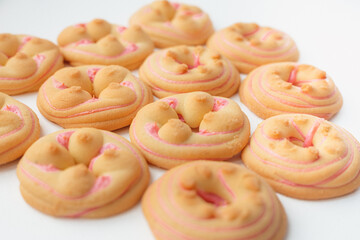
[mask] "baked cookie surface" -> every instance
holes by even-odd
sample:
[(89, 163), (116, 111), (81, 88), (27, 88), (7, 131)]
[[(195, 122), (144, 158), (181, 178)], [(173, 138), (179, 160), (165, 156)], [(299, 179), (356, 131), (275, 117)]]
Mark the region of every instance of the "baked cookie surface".
[(127, 68), (131, 70), (137, 69), (148, 55), (153, 51), (154, 47), (153, 43), (147, 34), (138, 26), (134, 26), (127, 28), (123, 26), (110, 23), (102, 19), (95, 19), (88, 23), (82, 23), (73, 25), (66, 28), (58, 35), (58, 43), (65, 60), (69, 61), (72, 66), (93, 64), (106, 65), (119, 65)]
[(276, 191), (285, 195), (296, 198), (305, 199), (323, 199), (341, 196), (354, 191), (360, 186), (360, 146), (358, 141), (349, 133), (345, 130), (326, 120), (309, 115), (303, 114), (282, 114), (264, 120), (257, 128), (252, 136), (249, 144), (242, 152), (241, 158), (245, 165), (265, 178)]
[(230, 99), (219, 97), (215, 97), (203, 92), (192, 92), (194, 93), (180, 94), (159, 100), (144, 107), (140, 110), (134, 119), (130, 127), (130, 136), (131, 140), (142, 152), (147, 160), (152, 164), (163, 168), (168, 169), (183, 163), (196, 160), (210, 160), (219, 161), (229, 159), (240, 152), (247, 143), (249, 139), (250, 131), (250, 125), (247, 117), (241, 110), (237, 103)]
[(156, 239), (161, 240), (166, 239), (213, 240), (236, 239), (266, 239), (279, 240), (284, 238), (287, 226), (286, 214), (279, 200), (271, 188), (263, 179), (244, 167), (237, 164), (226, 162), (197, 161), (179, 166), (168, 171), (147, 189), (142, 200), (142, 208), (149, 225)]
[(238, 72), (231, 62), (219, 54), (202, 46), (190, 47), (192, 46), (177, 46), (158, 51), (149, 56), (139, 70), (140, 78), (147, 83), (151, 87), (154, 94), (160, 98), (182, 93), (198, 91), (208, 92), (212, 95), (227, 97), (231, 97), (239, 88), (240, 82), (240, 76)]
[(23, 154), (29, 146), (39, 138), (40, 134), (40, 128), (39, 121), (35, 113), (26, 105), (3, 93), (0, 93), (0, 165), (7, 163), (16, 159), (23, 155)]
[(265, 119), (272, 116), (287, 113), (301, 113), (310, 114), (322, 118), (329, 119), (341, 109), (343, 103), (341, 94), (330, 76), (325, 72), (313, 66), (304, 64), (298, 64), (289, 62), (283, 63), (275, 63), (262, 66), (252, 71), (243, 82), (240, 88), (239, 92), (241, 100), (248, 108), (261, 118)]
[(43, 82), (56, 71), (64, 66), (63, 63), (63, 58), (58, 47), (50, 41), (36, 37), (27, 35), (15, 35), (7, 33), (0, 34), (0, 91), (10, 95), (14, 95), (28, 92), (37, 91)]
[(90, 128), (68, 129), (56, 132), (41, 138), (28, 149), (19, 163), (17, 169), (17, 173), (20, 183), (21, 194), (27, 203), (39, 211), (56, 217), (91, 218), (97, 218), (111, 216), (127, 210), (139, 201), (149, 182), (149, 172), (147, 164), (139, 151), (129, 142), (124, 138), (116, 134), (106, 131)]
[(136, 12), (130, 19), (130, 25), (140, 25), (146, 33), (148, 33), (151, 38), (154, 42), (156, 47), (161, 48), (169, 47), (183, 44), (188, 45), (197, 45), (204, 44), (209, 37), (214, 32), (212, 23), (208, 15), (199, 8), (195, 6), (179, 3), (164, 1), (155, 1), (150, 4), (143, 7)]
[(90, 66), (70, 67), (62, 69), (49, 78), (40, 88), (37, 100), (37, 104), (40, 111), (46, 118), (65, 128), (78, 127), (93, 127), (108, 130), (114, 130), (129, 125), (139, 109), (143, 106), (154, 100), (150, 89), (141, 81), (134, 76), (130, 71), (123, 67), (115, 65), (111, 66), (88, 65)]
[(248, 73), (254, 69), (262, 65), (276, 62), (297, 61), (299, 57), (299, 53), (295, 42), (286, 34), (278, 30), (267, 27), (262, 27), (254, 23), (236, 23), (215, 33), (208, 39), (207, 46), (210, 48), (217, 51), (229, 59), (237, 68), (242, 73)]

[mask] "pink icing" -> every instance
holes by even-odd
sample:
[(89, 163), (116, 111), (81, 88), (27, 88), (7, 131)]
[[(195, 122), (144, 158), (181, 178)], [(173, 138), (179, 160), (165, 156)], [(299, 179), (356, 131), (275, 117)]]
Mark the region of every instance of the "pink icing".
[(101, 147), (98, 154), (91, 160), (88, 167), (90, 171), (93, 170), (93, 167), (96, 161), (105, 151), (105, 150), (112, 149), (119, 149), (119, 147), (112, 143), (107, 143)]
[(296, 77), (298, 70), (298, 66), (295, 66), (291, 72), (289, 76), (288, 82), (294, 84), (296, 81)]
[(38, 68), (39, 68), (42, 63), (46, 58), (45, 55), (39, 54), (38, 54), (34, 56), (34, 59), (36, 63)]
[(52, 79), (53, 87), (58, 88), (56, 89), (60, 89), (62, 90), (68, 88), (63, 82), (60, 82), (53, 77)]
[(320, 125), (320, 122), (318, 121), (314, 123), (314, 124), (306, 136), (304, 140), (304, 145), (302, 146), (307, 147), (313, 146), (313, 141), (312, 143), (315, 134)]
[(22, 48), (23, 48), (25, 44), (29, 42), (33, 37), (29, 36), (25, 36), (22, 40), (22, 41), (18, 49), (19, 52)]
[(118, 33), (120, 33), (124, 32), (127, 28), (123, 26), (119, 26), (116, 28)]
[(139, 47), (134, 43), (129, 43), (122, 52), (116, 55), (111, 56), (107, 56), (91, 52), (86, 51), (79, 49), (75, 48), (77, 47), (76, 43), (72, 43), (62, 48), (65, 50), (81, 54), (87, 55), (104, 59), (112, 59), (120, 57), (124, 55), (126, 55), (136, 51)]
[(82, 45), (88, 45), (94, 43), (93, 41), (87, 39), (84, 39), (80, 40), (74, 43), (75, 48), (76, 47)]
[(97, 73), (101, 68), (95, 67), (91, 68), (88, 68), (87, 71), (87, 75), (88, 75), (91, 82), (93, 83), (94, 81), (95, 76)]
[(61, 170), (59, 169), (53, 165), (51, 164), (47, 165), (39, 164), (32, 162), (26, 159), (23, 161), (25, 161), (30, 165), (31, 165), (44, 172), (58, 172)]
[(197, 195), (201, 198), (206, 202), (210, 203), (216, 206), (217, 207), (223, 206), (228, 204), (227, 201), (216, 194), (214, 193), (208, 192), (198, 189), (197, 190)]
[(164, 102), (168, 103), (169, 106), (174, 109), (176, 108), (178, 104), (178, 100), (175, 98), (168, 97), (168, 98), (161, 99), (160, 101), (164, 101)]
[(215, 112), (219, 111), (220, 110), (226, 106), (227, 104), (228, 106), (228, 101), (226, 99), (220, 98), (215, 97), (214, 99), (214, 103), (212, 111)]
[(133, 83), (129, 81), (124, 81), (119, 84), (126, 87), (127, 87), (134, 91), (135, 91), (135, 89)]
[(177, 10), (180, 6), (181, 4), (176, 2), (172, 2), (171, 5)]
[(67, 149), (68, 149), (69, 140), (71, 136), (75, 131), (67, 131), (69, 132), (65, 132), (59, 133), (56, 137), (56, 141), (61, 145)]
[(14, 105), (4, 105), (6, 106), (2, 109), (0, 110), (5, 111), (6, 111), (14, 113), (19, 117), (22, 119), (23, 119), (21, 112), (18, 106)]
[(86, 23), (81, 23), (73, 25), (74, 27), (81, 28), (86, 28)]

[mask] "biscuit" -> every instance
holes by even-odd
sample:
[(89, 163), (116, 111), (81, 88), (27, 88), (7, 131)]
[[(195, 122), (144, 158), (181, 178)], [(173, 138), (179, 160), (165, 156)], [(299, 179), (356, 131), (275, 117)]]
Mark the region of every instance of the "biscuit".
[(354, 191), (360, 186), (360, 146), (358, 141), (348, 132), (332, 123), (320, 118), (314, 116), (303, 114), (283, 114), (266, 119), (260, 124), (252, 135), (249, 145), (243, 151), (241, 157), (243, 162), (250, 168), (266, 179), (275, 191), (291, 197), (302, 199), (323, 199), (336, 197), (344, 195)]
[(17, 173), (20, 183), (21, 194), (27, 203), (34, 208), (44, 213), (57, 217), (88, 218), (97, 218), (111, 216), (129, 209), (139, 201), (149, 182), (149, 172), (147, 164), (140, 152), (125, 139), (117, 134), (91, 128), (84, 128), (80, 129), (69, 129), (56, 132), (41, 138), (28, 149), (19, 163), (17, 169)]
[(140, 25), (146, 33), (148, 33), (151, 38), (154, 42), (156, 47), (161, 48), (169, 47), (183, 44), (188, 45), (199, 45), (204, 44), (211, 34), (214, 32), (211, 20), (208, 15), (199, 8), (195, 6), (179, 3), (164, 1), (155, 1), (150, 4), (143, 7), (136, 12), (130, 19), (130, 25)]
[(216, 96), (231, 97), (234, 93), (238, 91), (240, 83), (240, 76), (238, 72), (231, 62), (217, 53), (201, 46), (193, 47), (181, 46), (174, 47), (158, 51), (149, 56), (139, 70), (140, 78), (150, 85), (155, 96), (161, 98), (176, 94), (197, 91), (204, 91)]
[(37, 104), (40, 111), (47, 119), (65, 128), (80, 127), (93, 127), (108, 130), (113, 130), (124, 127), (129, 125), (139, 109), (143, 106), (153, 101), (151, 90), (141, 81), (136, 78), (130, 71), (123, 67), (114, 65), (110, 66), (106, 66), (90, 65), (91, 66), (72, 67), (64, 68), (58, 71), (45, 82), (40, 89), (37, 100)]
[(263, 179), (247, 169), (237, 164), (225, 162), (196, 161), (182, 165), (168, 171), (147, 189), (142, 200), (143, 212), (156, 239), (160, 240), (171, 239), (192, 239), (213, 240), (236, 239), (265, 239), (280, 240), (285, 237), (287, 225), (286, 215), (281, 204), (273, 190)]
[(287, 113), (302, 113), (309, 114), (323, 118), (329, 119), (339, 111), (342, 105), (342, 96), (331, 78), (327, 73), (310, 65), (286, 62), (284, 63), (275, 63), (262, 66), (252, 71), (243, 82), (239, 92), (241, 100), (250, 110), (263, 119), (280, 114)]
[(153, 43), (147, 34), (138, 26), (132, 26), (128, 28), (119, 25), (111, 24), (102, 19), (95, 19), (90, 22), (73, 25), (66, 28), (58, 35), (58, 43), (65, 60), (69, 61), (72, 66), (97, 64), (102, 65), (119, 65), (127, 68), (131, 70), (137, 69), (148, 55), (153, 51), (154, 47)]
[(237, 68), (242, 73), (248, 73), (257, 67), (262, 65), (276, 62), (297, 61), (299, 57), (299, 53), (295, 42), (286, 34), (278, 30), (267, 27), (262, 27), (254, 23), (236, 23), (213, 34), (208, 40), (207, 45), (210, 48), (217, 51), (229, 59)]
[(40, 134), (40, 128), (39, 121), (35, 113), (28, 107), (24, 104), (3, 93), (0, 93), (0, 165), (7, 163), (16, 159), (23, 155), (23, 154), (30, 145), (39, 138)]
[(168, 169), (183, 163), (196, 160), (210, 160), (219, 161), (229, 159), (240, 152), (247, 143), (250, 135), (250, 125), (247, 117), (241, 110), (237, 103), (230, 99), (219, 97), (215, 97), (203, 92), (192, 92), (194, 93), (180, 94), (159, 100), (144, 107), (140, 110), (134, 119), (130, 127), (130, 136), (131, 140), (142, 152), (147, 160), (152, 164), (163, 168)]
[(58, 47), (50, 41), (32, 36), (24, 35), (15, 35), (6, 33), (4, 34), (0, 34), (0, 91), (10, 95), (14, 95), (28, 92), (37, 91), (43, 82), (56, 71), (64, 66), (63, 63), (63, 58)]

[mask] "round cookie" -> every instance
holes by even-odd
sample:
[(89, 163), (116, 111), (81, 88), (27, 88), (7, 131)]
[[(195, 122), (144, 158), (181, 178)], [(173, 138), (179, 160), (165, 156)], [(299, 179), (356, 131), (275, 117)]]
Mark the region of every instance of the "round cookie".
[(287, 223), (286, 215), (280, 202), (273, 190), (264, 180), (244, 167), (236, 164), (225, 162), (196, 161), (179, 166), (168, 171), (147, 189), (142, 200), (142, 206), (144, 214), (156, 239), (161, 240), (169, 239), (206, 240), (243, 239), (265, 239), (280, 240), (285, 238)]
[(204, 91), (217, 96), (230, 97), (238, 90), (240, 83), (240, 76), (238, 72), (231, 62), (217, 53), (201, 46), (194, 47), (180, 46), (174, 47), (158, 51), (149, 56), (139, 70), (140, 79), (148, 83), (155, 95), (160, 98), (180, 93), (199, 91)]
[(272, 28), (259, 26), (253, 23), (236, 23), (215, 33), (208, 39), (207, 46), (210, 48), (217, 51), (229, 59), (237, 68), (242, 73), (248, 73), (259, 66), (266, 64), (277, 62), (293, 61), (297, 61), (299, 57), (299, 53), (296, 44), (287, 34)]
[(100, 64), (101, 65), (118, 65), (123, 66), (131, 70), (137, 69), (148, 55), (153, 51), (154, 47), (153, 43), (147, 34), (138, 26), (134, 26), (127, 28), (123, 26), (108, 23), (108, 22), (102, 19), (95, 19), (90, 22), (73, 25), (66, 28), (58, 35), (58, 43), (65, 59), (75, 66), (80, 65)]
[(40, 111), (48, 120), (52, 121), (65, 128), (78, 127), (93, 127), (108, 130), (113, 130), (124, 127), (129, 125), (139, 109), (143, 106), (154, 100), (150, 89), (141, 81), (136, 78), (130, 71), (123, 67), (114, 65), (112, 66), (103, 66), (89, 65), (91, 66), (72, 67), (64, 68), (58, 71), (45, 82), (40, 89), (37, 100), (37, 104)]
[(287, 113), (302, 113), (309, 114), (327, 119), (329, 119), (339, 111), (342, 105), (342, 96), (332, 80), (325, 72), (310, 65), (291, 63), (293, 62), (287, 62), (283, 63), (275, 63), (262, 66), (252, 71), (243, 82), (239, 92), (241, 100), (248, 108), (261, 118), (265, 119), (272, 116)]
[(198, 7), (181, 3), (170, 2), (166, 1), (155, 1), (150, 4), (143, 7), (133, 14), (129, 21), (131, 26), (136, 25), (141, 26), (146, 33), (148, 33), (151, 38), (154, 42), (156, 47), (161, 48), (169, 47), (183, 44), (188, 45), (198, 45), (205, 44), (206, 41), (214, 31), (213, 28), (212, 23), (208, 15), (199, 8)]
[(0, 92), (2, 92), (10, 95), (14, 95), (38, 90), (42, 83), (57, 70), (63, 67), (63, 58), (58, 47), (50, 41), (32, 36), (24, 35), (16, 35), (4, 33), (0, 35)]
[(149, 172), (147, 164), (139, 151), (123, 137), (110, 132), (89, 128), (69, 129), (56, 132), (41, 138), (28, 149), (19, 163), (17, 169), (17, 173), (20, 183), (21, 194), (27, 203), (41, 212), (57, 217), (88, 218), (97, 218), (111, 216), (129, 209), (139, 201), (149, 182)]
[(241, 110), (237, 103), (230, 99), (219, 97), (215, 97), (203, 92), (192, 92), (194, 93), (180, 94), (159, 100), (144, 107), (138, 112), (131, 125), (129, 134), (132, 142), (141, 150), (145, 157), (151, 164), (167, 169), (171, 168), (186, 162), (197, 160), (210, 160), (219, 161), (229, 159), (240, 152), (247, 143), (250, 135), (250, 125), (247, 117)]
[(288, 196), (301, 199), (322, 199), (331, 198), (344, 195), (354, 191), (360, 186), (360, 146), (358, 141), (348, 132), (332, 123), (320, 118), (304, 114), (284, 114), (269, 118), (262, 122), (257, 128), (253, 134), (250, 143), (243, 151), (241, 156), (244, 163), (250, 168), (265, 178), (276, 191)]
[(39, 121), (35, 113), (28, 107), (24, 104), (5, 94), (0, 92), (0, 165), (10, 162), (20, 157), (32, 143), (38, 139), (40, 135), (40, 128)]

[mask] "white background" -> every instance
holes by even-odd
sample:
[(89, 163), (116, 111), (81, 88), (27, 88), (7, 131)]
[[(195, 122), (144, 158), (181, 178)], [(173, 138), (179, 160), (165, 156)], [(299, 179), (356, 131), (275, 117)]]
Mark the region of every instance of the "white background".
[[(331, 121), (349, 130), (359, 140), (360, 138), (360, 91), (359, 59), (360, 49), (360, 0), (326, 1), (307, 0), (297, 1), (224, 1), (184, 1), (200, 7), (209, 14), (217, 30), (236, 22), (256, 22), (261, 25), (276, 28), (289, 34), (296, 42), (300, 51), (300, 62), (314, 65), (327, 72), (333, 79), (343, 95), (344, 105), (340, 112)], [(120, 239), (133, 240), (154, 239), (143, 216), (139, 205), (124, 213), (110, 218), (96, 220), (70, 219), (57, 219), (43, 214), (33, 209), (24, 202), (19, 191), (19, 183), (16, 176), (16, 161), (0, 167), (0, 239), (80, 239)], [(113, 23), (128, 25), (129, 16), (148, 1), (90, 0), (75, 1), (67, 0), (50, 1), (10, 0), (0, 0), (0, 33), (29, 34), (55, 41), (61, 30), (71, 24), (90, 21), (94, 18), (103, 18)], [(360, 221), (360, 190), (349, 195), (330, 200), (314, 201), (295, 200), (278, 194), (284, 206), (288, 216), (289, 225), (287, 239), (294, 240), (327, 239), (360, 239), (359, 227)], [(38, 115), (42, 129), (41, 134), (45, 135), (61, 128), (46, 120), (39, 112), (36, 106), (36, 93), (18, 95), (15, 98), (30, 106)], [(249, 117), (253, 131), (261, 120), (240, 104), (242, 108)], [(152, 178), (156, 179), (162, 174), (162, 170), (151, 167)], [(128, 137), (128, 127), (118, 131), (123, 136)], [(239, 102), (239, 98), (236, 94), (233, 99)]]

